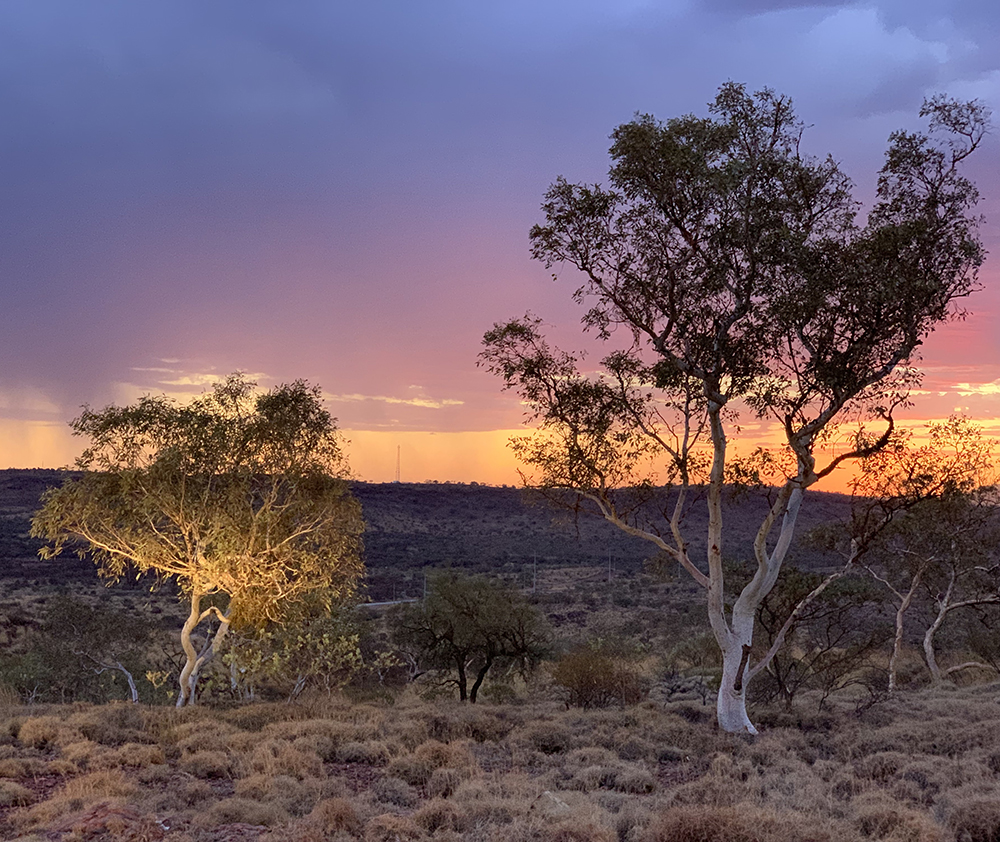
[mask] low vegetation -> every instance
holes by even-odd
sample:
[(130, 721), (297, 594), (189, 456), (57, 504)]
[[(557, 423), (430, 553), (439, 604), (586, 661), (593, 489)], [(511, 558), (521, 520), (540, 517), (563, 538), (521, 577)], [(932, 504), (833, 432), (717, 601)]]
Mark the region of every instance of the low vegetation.
[(547, 700), (540, 680), (512, 703), (468, 706), (453, 700), (423, 700), (409, 690), (388, 703), (317, 694), (297, 702), (181, 710), (124, 704), (55, 706), (7, 704), (0, 709), (0, 837), (21, 840), (132, 840), (304, 842), (315, 840), (539, 840), (543, 842), (651, 842), (849, 840), (993, 840), (1000, 831), (1000, 724), (995, 712), (1000, 685), (909, 692), (860, 711), (843, 699), (822, 713), (769, 707), (756, 711), (765, 733), (752, 740), (718, 732), (709, 708), (699, 701), (645, 702), (623, 708), (584, 710)]
[[(761, 736), (731, 735), (719, 731), (713, 706), (722, 664), (692, 583), (663, 576), (653, 561), (647, 574), (617, 565), (539, 565), (529, 578), (498, 568), (499, 576), (427, 575), (425, 601), (325, 615), (304, 610), (294, 622), (233, 635), (199, 682), (203, 706), (175, 709), (176, 629), (186, 610), (174, 591), (79, 583), (71, 594), (42, 582), (4, 588), (0, 610), (0, 838), (18, 840), (177, 840), (181, 842), (309, 842), (323, 840), (536, 840), (540, 842), (630, 842), (859, 840), (991, 840), (1000, 832), (1000, 759), (996, 705), (1000, 690), (995, 678), (997, 613), (987, 604), (943, 626), (938, 651), (943, 681), (936, 683), (922, 656), (919, 619), (935, 614), (934, 594), (917, 593), (898, 660), (895, 693), (887, 694), (894, 607), (878, 580), (860, 568), (832, 583), (793, 623), (773, 670), (750, 687), (749, 702)], [(484, 674), (475, 705), (461, 703), (458, 669), (394, 625), (394, 619), (422, 619), (451, 586), (460, 597), (437, 605), (442, 623), (487, 593), (478, 646), (491, 631), (533, 630), (540, 648), (498, 658)], [(790, 610), (825, 571), (803, 544), (803, 567), (788, 567), (761, 608), (759, 646), (766, 647)], [(732, 560), (726, 569), (736, 591), (754, 562)], [(468, 694), (486, 659), (471, 651)], [(977, 669), (948, 670), (973, 658), (983, 663)], [(130, 675), (141, 703), (131, 705)]]

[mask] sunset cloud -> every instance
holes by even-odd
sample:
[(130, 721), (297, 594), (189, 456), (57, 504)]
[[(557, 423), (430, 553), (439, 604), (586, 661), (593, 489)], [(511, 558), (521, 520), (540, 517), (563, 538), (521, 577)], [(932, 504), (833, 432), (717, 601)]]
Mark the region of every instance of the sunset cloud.
[(448, 407), (464, 405), (465, 401), (453, 399), (436, 399), (424, 396), (404, 398), (379, 395), (349, 394), (324, 394), (325, 399), (332, 402), (345, 402), (350, 403), (371, 401), (394, 405), (410, 406), (429, 409), (440, 409)]

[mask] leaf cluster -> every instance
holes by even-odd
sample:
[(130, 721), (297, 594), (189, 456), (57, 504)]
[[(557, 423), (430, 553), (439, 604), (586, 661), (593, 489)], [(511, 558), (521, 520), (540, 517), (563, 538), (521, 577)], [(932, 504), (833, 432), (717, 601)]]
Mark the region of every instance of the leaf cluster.
[[(500, 581), (480, 576), (463, 576), (449, 571), (428, 577), (428, 593), (422, 602), (401, 606), (389, 616), (392, 641), (404, 651), (414, 652), (424, 668), (455, 674), (461, 698), (475, 700), (475, 693), (490, 668), (514, 669), (524, 674), (533, 669), (547, 652), (549, 632), (543, 617), (516, 589)], [(476, 676), (471, 692), (467, 685), (467, 676)]]
[(361, 572), (361, 513), (344, 480), (345, 467), (335, 422), (322, 405), (318, 388), (299, 381), (259, 394), (247, 378), (236, 373), (190, 404), (180, 405), (165, 397), (146, 396), (130, 406), (86, 409), (72, 424), (75, 433), (91, 440), (78, 464), (83, 474), (46, 493), (32, 524), (32, 534), (51, 542), (41, 553), (50, 558), (72, 543), (80, 555), (91, 554), (104, 576), (114, 580), (130, 572), (177, 580), (184, 593), (227, 595), (233, 624), (261, 623), (279, 616), (282, 604), (316, 591), (336, 599), (351, 593)]
[[(832, 157), (814, 158), (801, 151), (802, 127), (788, 98), (767, 89), (752, 93), (732, 81), (721, 87), (707, 117), (688, 115), (662, 122), (643, 114), (612, 132), (610, 186), (573, 184), (561, 178), (552, 185), (542, 206), (546, 221), (531, 229), (532, 255), (549, 266), (569, 264), (584, 276), (575, 298), (589, 305), (583, 324), (606, 340), (620, 327), (631, 339), (631, 347), (605, 358), (601, 378), (582, 376), (576, 358), (548, 348), (533, 317), (497, 326), (484, 337), (486, 365), (520, 393), (535, 420), (565, 431), (560, 441), (573, 447), (585, 431), (610, 446), (599, 458), (597, 445), (589, 440), (564, 462), (561, 480), (592, 488), (604, 475), (620, 480), (636, 467), (634, 435), (670, 457), (681, 476), (702, 427), (690, 418), (737, 403), (781, 422), (806, 483), (836, 466), (815, 471), (813, 447), (825, 428), (848, 410), (884, 420), (905, 400), (914, 378), (892, 378), (908, 366), (923, 339), (937, 324), (960, 313), (953, 303), (973, 292), (984, 255), (972, 210), (979, 197), (974, 185), (960, 173), (960, 164), (981, 142), (990, 118), (984, 106), (935, 96), (923, 105), (931, 134), (896, 132), (891, 136), (872, 211), (861, 225), (852, 183)], [(550, 453), (520, 445), (519, 456), (542, 468), (542, 482), (555, 480)], [(664, 424), (664, 414), (688, 413), (688, 423)]]

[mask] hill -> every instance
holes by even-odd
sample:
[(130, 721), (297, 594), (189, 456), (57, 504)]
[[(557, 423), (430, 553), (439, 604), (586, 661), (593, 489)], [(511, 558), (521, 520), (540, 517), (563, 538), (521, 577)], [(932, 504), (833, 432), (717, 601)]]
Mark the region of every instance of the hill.
[[(657, 550), (651, 543), (627, 535), (601, 519), (584, 515), (578, 517), (518, 488), (442, 483), (371, 483), (353, 483), (353, 490), (362, 505), (366, 522), (365, 549), (369, 595), (374, 601), (417, 594), (425, 567), (453, 567), (520, 577), (527, 585), (537, 571), (558, 568), (610, 568), (614, 571), (636, 573)], [(54, 585), (96, 580), (92, 564), (70, 555), (42, 563), (36, 555), (41, 543), (29, 537), (30, 519), (46, 489), (64, 482), (69, 472), (43, 469), (0, 470), (0, 578)], [(734, 559), (750, 559), (754, 534), (769, 504), (764, 493), (747, 493), (726, 501), (727, 554)], [(810, 491), (800, 517), (800, 536), (819, 524), (843, 520), (849, 512), (849, 497)], [(685, 525), (695, 558), (704, 550), (707, 517), (703, 501), (695, 499), (686, 514)], [(793, 563), (820, 570), (836, 563), (835, 557), (800, 546), (792, 554)], [(657, 519), (656, 502), (649, 502), (644, 510), (649, 521)]]

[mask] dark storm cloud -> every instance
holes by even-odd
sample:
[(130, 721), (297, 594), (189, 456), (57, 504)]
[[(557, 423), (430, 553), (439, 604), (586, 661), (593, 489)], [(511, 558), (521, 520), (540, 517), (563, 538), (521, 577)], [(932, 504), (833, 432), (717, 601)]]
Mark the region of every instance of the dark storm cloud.
[[(704, 109), (720, 83), (733, 79), (790, 93), (808, 124), (810, 151), (827, 152), (874, 174), (887, 134), (934, 89), (998, 93), (997, 4), (884, 1), (875, 5), (746, 0), (522, 0), (477, 4), (462, 0), (346, 2), (166, 0), (84, 3), (74, 0), (10, 0), (0, 5), (0, 323), (8, 363), (0, 368), (0, 390), (36, 388), (70, 414), (78, 403), (110, 399), (108, 384), (167, 358), (184, 358), (186, 366), (246, 367), (279, 377), (314, 376), (332, 393), (401, 399), (418, 383), (437, 401), (464, 399), (466, 411), (490, 384), (473, 370), (478, 338), (490, 322), (529, 307), (573, 322), (565, 291), (527, 259), (526, 235), (547, 185), (560, 173), (575, 181), (606, 179), (608, 133), (638, 110), (662, 117)], [(410, 404), (358, 400), (347, 407), (402, 407)]]

